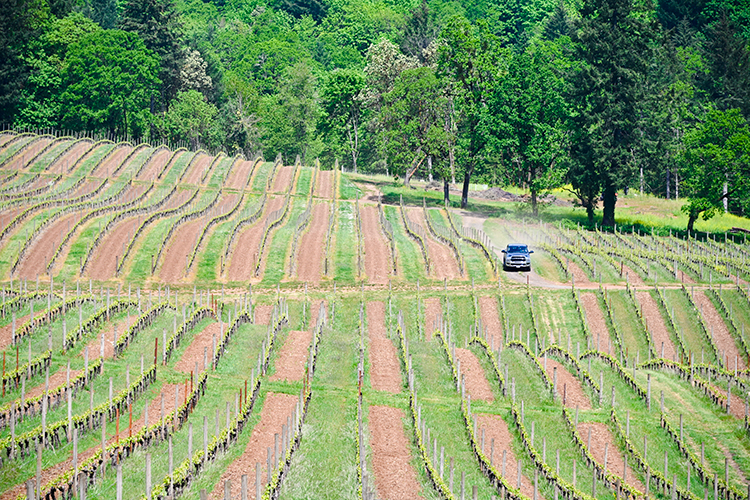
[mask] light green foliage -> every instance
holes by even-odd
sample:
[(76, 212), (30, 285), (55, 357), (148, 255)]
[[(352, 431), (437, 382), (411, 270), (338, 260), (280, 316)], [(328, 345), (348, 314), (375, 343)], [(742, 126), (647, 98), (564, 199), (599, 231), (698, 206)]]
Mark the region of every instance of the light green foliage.
[(147, 119), (142, 112), (156, 91), (159, 82), (156, 76), (158, 69), (158, 60), (136, 35), (116, 30), (103, 30), (86, 35), (68, 49), (67, 63), (62, 75), (63, 92), (61, 98), (63, 113), (62, 124), (72, 129), (110, 131), (121, 134), (143, 129)]
[(201, 145), (208, 144), (211, 138), (212, 126), (216, 124), (215, 119), (218, 112), (216, 106), (206, 100), (203, 94), (197, 90), (186, 90), (178, 93), (176, 98), (166, 115), (167, 128), (173, 141), (185, 139), (189, 140), (192, 149), (199, 149)]
[[(750, 127), (738, 110), (731, 110), (727, 112), (715, 111), (710, 112), (706, 121), (687, 134), (685, 140), (686, 148), (682, 156), (682, 164), (683, 188), (690, 200), (681, 208), (688, 216), (688, 230), (692, 232), (695, 221), (700, 217), (707, 221), (722, 209), (724, 199), (746, 191), (750, 177)], [(724, 193), (725, 182), (728, 188)]]

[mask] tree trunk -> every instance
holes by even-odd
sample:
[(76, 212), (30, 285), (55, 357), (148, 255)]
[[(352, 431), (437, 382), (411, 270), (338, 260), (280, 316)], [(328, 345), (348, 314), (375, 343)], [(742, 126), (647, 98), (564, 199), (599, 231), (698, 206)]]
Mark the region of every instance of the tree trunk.
[(593, 226), (594, 224), (594, 219), (595, 213), (594, 208), (594, 204), (592, 200), (589, 200), (585, 207), (586, 209), (588, 220), (589, 226)]
[(609, 182), (605, 187), (603, 195), (604, 195), (604, 204), (602, 225), (606, 227), (613, 227), (615, 224), (615, 207), (617, 199), (616, 198), (616, 189)]
[(695, 214), (691, 213), (690, 212), (687, 226), (687, 230), (688, 234), (693, 233), (694, 233), (694, 224), (698, 217), (698, 214)]
[[(405, 186), (411, 188), (410, 183), (411, 178), (421, 165), (425, 157), (421, 157), (423, 158), (417, 162), (418, 156), (414, 158), (413, 165), (415, 165), (411, 168), (407, 168), (405, 174)], [(421, 147), (417, 150), (417, 155), (421, 155)]]
[(468, 171), (464, 174), (464, 179), (462, 191), (461, 204), (461, 209), (466, 209), (468, 205), (468, 196), (471, 173), (472, 172)]
[(535, 218), (538, 216), (538, 194), (536, 190), (532, 188), (530, 192), (531, 196), (532, 212)]
[(450, 204), (450, 191), (449, 189), (450, 185), (448, 180), (447, 177), (444, 180), (444, 184), (443, 188), (444, 194), (444, 203), (449, 206)]

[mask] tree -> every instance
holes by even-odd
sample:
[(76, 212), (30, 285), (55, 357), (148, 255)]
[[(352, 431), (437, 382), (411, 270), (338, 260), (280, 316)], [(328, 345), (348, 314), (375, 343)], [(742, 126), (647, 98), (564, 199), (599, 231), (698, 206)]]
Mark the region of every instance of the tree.
[(397, 175), (403, 174), (406, 186), (410, 186), (410, 179), (429, 156), (439, 153), (446, 143), (443, 113), (447, 110), (444, 85), (437, 77), (433, 68), (421, 67), (403, 71), (396, 80), (392, 91), (385, 95), (385, 103), (381, 112), (383, 116), (382, 121), (387, 124), (388, 136), (387, 149), (392, 167), (392, 172)]
[(51, 128), (60, 128), (61, 110), (60, 94), (63, 92), (61, 74), (65, 66), (69, 46), (79, 42), (85, 35), (102, 30), (97, 24), (79, 13), (73, 13), (62, 19), (57, 19), (50, 23), (46, 32), (29, 44), (29, 53), (25, 59), (31, 71), (20, 96), (20, 106), (15, 118), (15, 126), (20, 127)]
[(27, 43), (37, 35), (48, 15), (45, 2), (38, 0), (0, 0), (0, 66), (0, 122), (7, 123), (12, 122), (19, 105), (19, 100), (29, 71), (22, 58)]
[(480, 161), (488, 143), (487, 129), (483, 125), (483, 120), (487, 119), (487, 99), (497, 79), (505, 73), (505, 51), (500, 48), (498, 39), (490, 32), (486, 23), (480, 20), (474, 27), (464, 17), (454, 17), (448, 22), (441, 35), (443, 42), (439, 50), (439, 67), (442, 73), (448, 75), (456, 81), (457, 99), (462, 108), (460, 130), (464, 144), (463, 149), (467, 156), (464, 172), (461, 207), (466, 208), (468, 201), (468, 193), (471, 177)]
[(705, 49), (706, 57), (710, 70), (703, 80), (704, 87), (719, 109), (726, 110), (737, 108), (741, 109), (746, 116), (750, 117), (750, 51), (747, 45), (747, 40), (741, 38), (738, 33), (738, 26), (725, 13), (707, 30), (707, 40)]
[(179, 15), (175, 9), (173, 0), (128, 0), (124, 6), (120, 28), (126, 31), (136, 33), (144, 42), (146, 47), (158, 56), (160, 65), (159, 75), (162, 103), (166, 107), (176, 95), (180, 87), (180, 72), (184, 59), (182, 26)]
[(90, 0), (89, 9), (89, 17), (100, 26), (105, 29), (112, 29), (116, 27), (118, 20), (117, 4), (116, 0)]
[(166, 122), (173, 142), (186, 138), (190, 141), (191, 149), (196, 150), (201, 146), (209, 143), (209, 133), (218, 113), (217, 107), (208, 102), (202, 93), (196, 90), (180, 91), (166, 115)]
[(567, 128), (570, 112), (568, 103), (565, 98), (566, 84), (564, 77), (570, 63), (563, 55), (564, 43), (537, 41), (512, 55), (507, 76), (498, 82), (489, 104), (490, 115), (496, 120), (492, 128), (499, 136), (499, 142), (504, 145), (511, 162), (510, 169), (518, 174), (517, 180), (526, 185), (530, 191), (533, 215), (538, 216), (538, 200), (541, 193), (561, 185), (565, 174), (569, 137)]
[(326, 128), (335, 134), (344, 134), (352, 160), (353, 171), (356, 173), (358, 169), (357, 164), (360, 148), (360, 128), (362, 119), (363, 105), (361, 93), (365, 86), (365, 77), (361, 71), (350, 69), (337, 69), (330, 73), (322, 92), (322, 106), (327, 115), (324, 121)]
[(78, 42), (70, 46), (62, 76), (62, 87), (66, 90), (61, 94), (62, 126), (74, 130), (86, 130), (107, 131), (117, 135), (133, 134), (140, 135), (143, 131), (144, 112), (148, 111), (150, 99), (158, 90), (158, 58), (144, 46), (143, 41), (136, 35), (118, 30), (101, 30), (86, 35)]
[[(578, 47), (577, 54), (583, 65), (573, 78), (573, 98), (577, 108), (573, 124), (573, 142), (585, 143), (590, 151), (575, 146), (571, 152), (584, 155), (577, 164), (594, 170), (589, 174), (573, 179), (599, 178), (604, 205), (602, 225), (612, 227), (615, 223), (616, 191), (629, 185), (635, 176), (635, 165), (632, 159), (633, 146), (639, 138), (637, 128), (641, 83), (646, 70), (646, 57), (651, 28), (635, 13), (632, 0), (586, 0), (581, 12), (582, 17), (575, 38)], [(580, 185), (573, 184), (573, 189), (581, 189)]]
[(419, 60), (423, 65), (427, 62), (425, 51), (436, 38), (439, 32), (439, 29), (434, 20), (434, 16), (430, 11), (426, 0), (422, 0), (421, 4), (416, 8), (412, 10), (404, 28), (403, 39), (401, 43), (401, 48), (404, 53)]
[(207, 65), (206, 61), (202, 58), (200, 52), (192, 49), (188, 49), (180, 73), (181, 91), (192, 90), (196, 90), (206, 95), (211, 91), (213, 83), (211, 77), (206, 74)]
[(266, 151), (280, 152), (287, 157), (293, 157), (299, 154), (304, 162), (310, 153), (316, 156), (320, 147), (315, 132), (320, 112), (317, 91), (317, 81), (310, 67), (304, 61), (288, 68), (281, 82), (279, 91), (276, 95), (267, 97), (264, 101), (264, 107), (262, 115), (262, 127), (264, 131), (263, 144)]
[(712, 110), (707, 114), (705, 121), (685, 135), (685, 149), (681, 157), (681, 171), (683, 179), (683, 189), (688, 198), (688, 202), (682, 206), (682, 211), (688, 215), (687, 231), (693, 231), (695, 222), (699, 217), (707, 221), (723, 208), (723, 202), (738, 193), (744, 196), (750, 186), (750, 126), (739, 110), (734, 109), (728, 111)]

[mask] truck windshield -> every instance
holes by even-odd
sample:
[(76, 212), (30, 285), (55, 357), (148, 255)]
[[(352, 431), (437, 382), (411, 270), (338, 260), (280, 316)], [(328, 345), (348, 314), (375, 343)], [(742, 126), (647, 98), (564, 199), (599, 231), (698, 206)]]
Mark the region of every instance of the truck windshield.
[(512, 245), (510, 246), (509, 246), (507, 251), (510, 253), (525, 253), (527, 252), (527, 248), (526, 246), (518, 245)]

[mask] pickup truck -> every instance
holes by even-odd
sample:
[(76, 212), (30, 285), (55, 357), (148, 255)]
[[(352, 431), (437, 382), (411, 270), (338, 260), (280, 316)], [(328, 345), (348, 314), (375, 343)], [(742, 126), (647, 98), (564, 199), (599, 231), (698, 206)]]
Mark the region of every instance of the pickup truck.
[(523, 244), (509, 244), (506, 248), (502, 250), (503, 255), (503, 269), (506, 271), (510, 269), (518, 269), (527, 271), (531, 271), (531, 262), (530, 255), (534, 250), (529, 250), (527, 245)]

